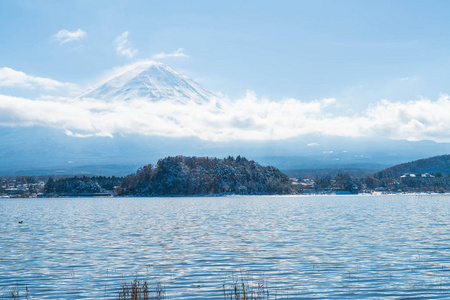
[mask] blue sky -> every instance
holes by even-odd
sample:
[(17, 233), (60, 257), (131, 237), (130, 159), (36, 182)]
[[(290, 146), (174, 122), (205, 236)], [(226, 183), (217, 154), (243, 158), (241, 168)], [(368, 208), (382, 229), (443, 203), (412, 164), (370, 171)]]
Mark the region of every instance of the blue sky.
[[(155, 59), (192, 78), (211, 90), (221, 92), (233, 99), (244, 97), (249, 90), (262, 97), (278, 102), (290, 98), (308, 102), (330, 98), (336, 99), (334, 108), (343, 116), (355, 116), (384, 99), (399, 105), (408, 101), (420, 101), (425, 98), (435, 102), (443, 94), (450, 93), (450, 34), (449, 1), (230, 1), (0, 1), (0, 68), (8, 68), (36, 77), (55, 80), (71, 91), (71, 83), (83, 88), (93, 84), (111, 69), (145, 59)], [(0, 94), (31, 98), (39, 96), (34, 90), (4, 84), (0, 89)]]
[[(0, 66), (7, 67), (37, 76), (52, 78), (63, 82), (88, 83), (107, 69), (138, 59), (145, 59), (161, 52), (171, 53), (182, 47), (189, 57), (160, 60), (198, 80), (208, 88), (236, 97), (243, 94), (249, 89), (274, 99), (289, 97), (310, 100), (326, 97), (340, 97), (343, 101), (356, 100), (364, 102), (387, 98), (391, 100), (410, 100), (422, 96), (434, 98), (442, 92), (447, 92), (450, 74), (450, 20), (447, 13), (450, 9), (449, 1), (244, 1), (150, 1), (0, 1)], [(130, 46), (138, 51), (133, 58), (117, 55), (115, 41), (126, 30)], [(60, 44), (51, 38), (62, 28), (70, 31), (83, 30), (87, 34), (79, 40)]]

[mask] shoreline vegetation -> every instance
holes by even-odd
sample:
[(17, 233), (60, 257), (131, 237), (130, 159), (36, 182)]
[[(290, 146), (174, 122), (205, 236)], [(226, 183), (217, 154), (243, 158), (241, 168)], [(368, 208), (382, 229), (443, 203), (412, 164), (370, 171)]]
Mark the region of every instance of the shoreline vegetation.
[[(224, 300), (272, 300), (285, 299), (279, 297), (277, 291), (269, 290), (268, 283), (263, 279), (257, 279), (250, 277), (245, 277), (242, 275), (239, 277), (233, 277), (230, 282), (225, 282), (218, 289), (223, 295)], [(140, 280), (136, 278), (129, 283), (122, 283), (117, 289), (115, 295), (105, 295), (104, 299), (131, 300), (170, 300), (165, 285), (158, 283), (152, 285), (146, 280)], [(8, 299), (15, 300), (26, 300), (34, 298), (30, 294), (29, 286), (21, 287), (17, 285), (9, 289), (1, 288), (0, 291), (4, 291), (7, 293), (0, 296), (0, 300), (4, 300)], [(208, 299), (206, 294), (204, 299)], [(200, 295), (194, 295), (197, 297)]]
[(71, 197), (156, 197), (254, 195), (309, 195), (332, 194), (365, 194), (446, 193), (450, 192), (450, 154), (417, 161), (392, 167), (369, 176), (360, 178), (351, 176), (347, 173), (338, 173), (334, 176), (307, 178), (289, 177), (273, 166), (264, 166), (240, 156), (221, 159), (206, 157), (186, 157), (180, 155), (159, 160), (155, 166), (150, 164), (138, 169), (136, 173), (124, 177), (114, 176), (34, 176), (1, 177), (0, 198)]

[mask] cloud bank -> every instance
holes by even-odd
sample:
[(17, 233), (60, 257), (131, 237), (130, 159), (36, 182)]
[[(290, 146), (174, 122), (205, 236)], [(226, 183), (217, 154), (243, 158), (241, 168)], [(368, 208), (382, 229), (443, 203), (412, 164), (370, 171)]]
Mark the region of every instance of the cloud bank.
[(45, 90), (49, 90), (64, 89), (73, 90), (77, 89), (77, 85), (70, 83), (63, 83), (52, 79), (32, 76), (20, 71), (15, 70), (7, 67), (2, 67), (4, 68), (0, 68), (0, 87), (16, 87), (20, 88), (33, 89), (40, 88)]
[(86, 34), (86, 32), (80, 29), (79, 29), (76, 31), (71, 32), (65, 29), (58, 31), (54, 36), (53, 34), (53, 39), (54, 39), (60, 42), (60, 44), (63, 44), (71, 41), (75, 41), (80, 39), (84, 37)]
[(128, 40), (129, 31), (126, 31), (116, 38), (116, 43), (117, 45), (116, 50), (118, 54), (130, 58), (134, 57), (137, 54), (138, 50), (132, 48), (130, 43)]
[(354, 116), (341, 116), (336, 113), (338, 102), (334, 99), (328, 99), (306, 102), (294, 99), (275, 101), (257, 97), (254, 93), (248, 92), (246, 96), (236, 101), (224, 99), (202, 104), (192, 103), (184, 105), (166, 100), (155, 102), (143, 100), (106, 102), (93, 99), (82, 99), (61, 101), (56, 99), (44, 99), (36, 100), (0, 95), (0, 126), (43, 126), (63, 129), (69, 135), (77, 137), (102, 136), (113, 137), (119, 135), (136, 134), (175, 137), (197, 137), (204, 140), (217, 141), (250, 140), (281, 140), (309, 134), (317, 134), (329, 136), (356, 137), (384, 137), (394, 139), (423, 140), (428, 139), (440, 142), (450, 142), (450, 121), (447, 116), (450, 109), (450, 97), (444, 94), (436, 101), (425, 99), (403, 103), (384, 100)]

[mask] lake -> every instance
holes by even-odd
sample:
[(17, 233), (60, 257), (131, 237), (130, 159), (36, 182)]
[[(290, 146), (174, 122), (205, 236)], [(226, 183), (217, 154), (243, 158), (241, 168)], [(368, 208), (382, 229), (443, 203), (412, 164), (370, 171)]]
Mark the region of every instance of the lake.
[(304, 196), (135, 198), (0, 199), (0, 300), (14, 287), (20, 288), (22, 296), (25, 285), (30, 289), (30, 299), (114, 299), (121, 284), (137, 278), (148, 280), (152, 289), (159, 282), (165, 286), (169, 299), (223, 299), (222, 284), (241, 276), (265, 280), (271, 292), (277, 292), (279, 299), (286, 295), (291, 299), (388, 299), (411, 298), (441, 299), (450, 298), (450, 195), (410, 195), (354, 196)]

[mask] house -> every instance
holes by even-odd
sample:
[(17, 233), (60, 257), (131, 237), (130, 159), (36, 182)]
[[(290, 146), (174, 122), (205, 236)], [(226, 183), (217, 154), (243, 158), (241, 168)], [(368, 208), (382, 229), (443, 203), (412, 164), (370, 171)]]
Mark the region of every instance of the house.
[(417, 182), (425, 180), (427, 181), (432, 180), (436, 177), (435, 176), (428, 173), (420, 174), (413, 174), (407, 173), (403, 175), (402, 175), (400, 179), (403, 184), (410, 184), (414, 182), (418, 183)]

